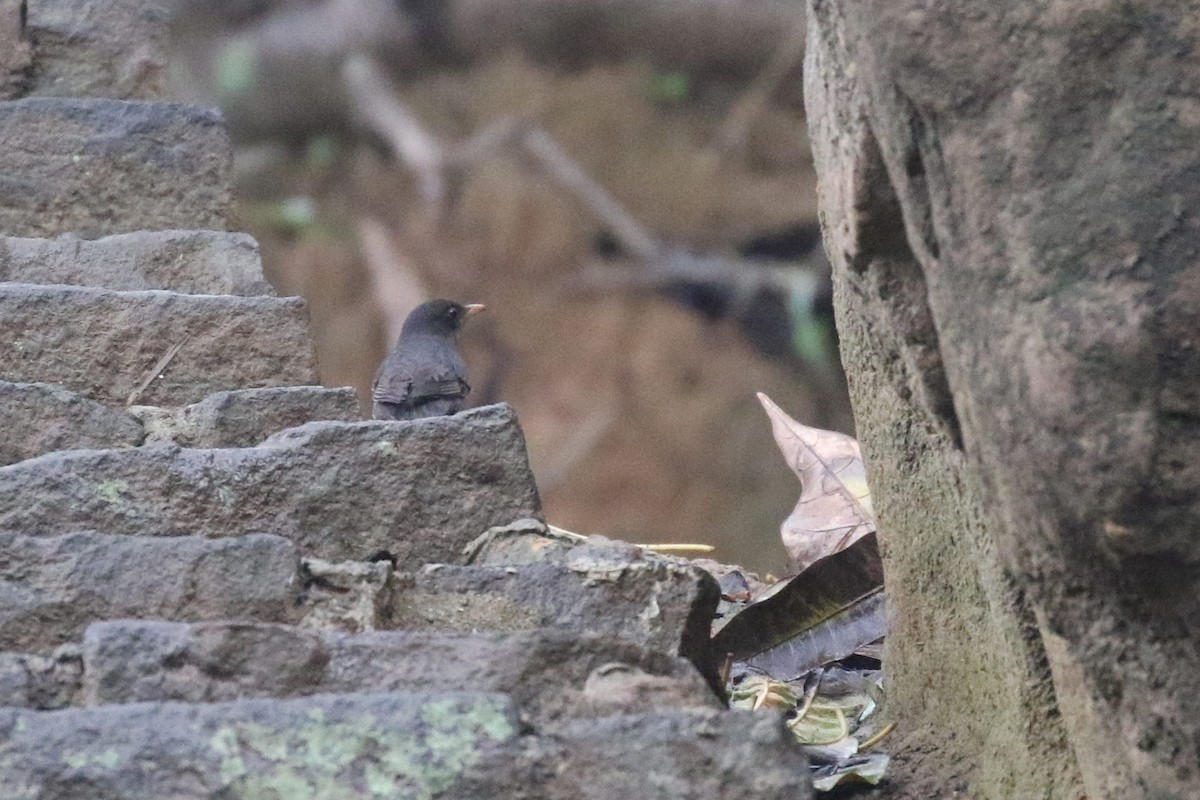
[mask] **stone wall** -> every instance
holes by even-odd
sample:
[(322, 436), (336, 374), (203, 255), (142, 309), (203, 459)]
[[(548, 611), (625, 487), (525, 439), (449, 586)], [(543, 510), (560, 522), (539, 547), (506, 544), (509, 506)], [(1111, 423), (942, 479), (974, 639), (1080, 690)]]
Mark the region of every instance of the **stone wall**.
[(0, 796), (8, 798), (411, 798), (742, 798), (806, 798), (810, 792), (805, 760), (776, 717), (726, 711), (711, 688), (716, 673), (707, 634), (720, 591), (707, 572), (621, 543), (557, 538), (545, 528), (519, 425), (504, 404), (414, 423), (358, 421), (353, 391), (318, 387), (303, 300), (273, 295), (262, 275), (255, 242), (233, 228), (229, 144), (219, 112), (171, 103), (164, 96), (165, 9), (127, 0), (3, 2), (0, 8), (0, 117), (0, 540)]

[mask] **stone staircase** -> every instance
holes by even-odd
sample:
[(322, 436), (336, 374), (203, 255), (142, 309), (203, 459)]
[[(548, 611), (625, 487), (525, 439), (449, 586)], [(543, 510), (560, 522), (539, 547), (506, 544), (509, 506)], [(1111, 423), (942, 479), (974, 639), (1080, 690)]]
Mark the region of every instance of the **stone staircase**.
[[(414, 423), (360, 421), (352, 390), (319, 388), (302, 299), (275, 297), (263, 278), (255, 241), (231, 227), (230, 146), (219, 113), (147, 98), (160, 91), (165, 15), (131, 0), (29, 2), (31, 75), (22, 92), (107, 94), (111, 97), (29, 97), (0, 102), (0, 368), (0, 795), (10, 800), (306, 798), (808, 798), (805, 760), (774, 716), (726, 711), (712, 689), (716, 669), (707, 634), (719, 592), (711, 576), (687, 563), (596, 537), (583, 543), (546, 530), (516, 417), (504, 404)], [(85, 11), (101, 21), (89, 28), (74, 20)]]

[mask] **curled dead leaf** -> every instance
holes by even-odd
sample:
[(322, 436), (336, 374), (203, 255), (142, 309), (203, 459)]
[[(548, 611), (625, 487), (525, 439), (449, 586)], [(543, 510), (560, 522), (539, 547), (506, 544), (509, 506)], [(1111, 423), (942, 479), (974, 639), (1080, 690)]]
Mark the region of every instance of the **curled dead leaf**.
[(865, 469), (858, 443), (854, 438), (837, 432), (808, 427), (794, 420), (765, 394), (757, 393), (758, 397), (771, 422), (774, 437), (785, 459), (802, 483), (801, 495), (792, 513), (782, 525), (781, 534), (796, 572), (801, 572), (814, 562), (845, 549), (862, 537), (876, 529)]

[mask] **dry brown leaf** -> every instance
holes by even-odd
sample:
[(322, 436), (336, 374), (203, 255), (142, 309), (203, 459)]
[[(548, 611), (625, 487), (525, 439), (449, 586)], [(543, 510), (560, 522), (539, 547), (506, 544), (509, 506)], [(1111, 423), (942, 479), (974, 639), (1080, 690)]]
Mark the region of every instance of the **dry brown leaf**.
[(875, 520), (859, 445), (854, 438), (840, 433), (805, 426), (795, 421), (762, 392), (758, 397), (771, 421), (774, 437), (787, 462), (802, 482), (801, 495), (793, 511), (781, 527), (782, 538), (796, 572), (801, 572), (815, 561), (843, 550), (863, 536), (875, 530)]

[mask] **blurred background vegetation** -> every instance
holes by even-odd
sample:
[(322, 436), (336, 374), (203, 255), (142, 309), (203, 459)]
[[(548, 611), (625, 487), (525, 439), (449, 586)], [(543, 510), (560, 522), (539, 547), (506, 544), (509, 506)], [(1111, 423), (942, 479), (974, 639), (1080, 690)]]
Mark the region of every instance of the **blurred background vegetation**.
[(463, 348), (472, 371), (472, 404), (509, 401), (520, 415), (550, 522), (565, 528), (641, 541), (717, 544), (718, 558), (781, 575), (786, 566), (778, 528), (795, 503), (799, 487), (777, 451), (754, 392), (764, 390), (801, 423), (853, 433), (833, 331), (827, 264), (820, 250), (813, 171), (802, 105), (803, 3), (791, 0), (199, 0), (185, 5), (175, 21), (173, 82), (180, 97), (222, 105), (235, 136), (240, 224), (260, 241), (268, 277), (281, 293), (305, 295), (310, 305), (323, 382), (353, 386), (365, 400), (377, 365), (410, 308), (434, 295), (489, 305), (464, 335)]

